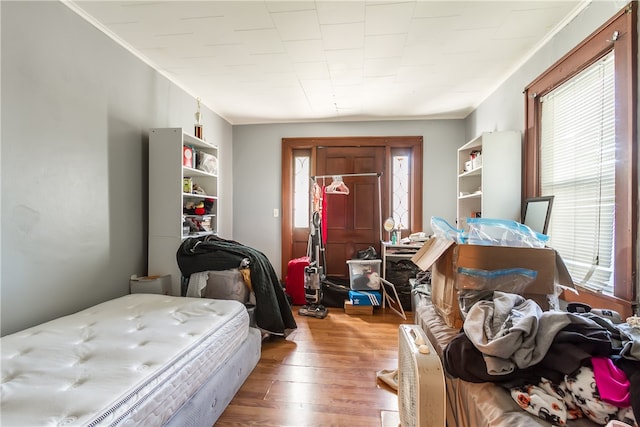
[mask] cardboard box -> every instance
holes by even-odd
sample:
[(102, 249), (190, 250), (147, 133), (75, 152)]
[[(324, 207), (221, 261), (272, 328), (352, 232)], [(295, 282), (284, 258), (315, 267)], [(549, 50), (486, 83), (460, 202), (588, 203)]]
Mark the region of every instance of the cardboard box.
[(374, 259), (372, 260), (348, 260), (346, 261), (349, 267), (350, 281), (350, 288), (354, 290), (366, 290), (368, 291), (380, 289), (380, 275), (381, 259)]
[(463, 323), (458, 301), (457, 269), (461, 267), (491, 271), (510, 268), (526, 268), (537, 272), (536, 279), (525, 287), (522, 295), (535, 301), (544, 309), (549, 309), (547, 295), (554, 294), (556, 283), (573, 288), (573, 283), (564, 263), (555, 250), (550, 248), (532, 248), (476, 245), (465, 244), (459, 245), (452, 241), (435, 237), (431, 237), (411, 259), (422, 270), (432, 269), (432, 302), (449, 327), (460, 328)]
[(139, 293), (146, 293), (167, 295), (171, 295), (171, 275), (157, 276), (144, 276), (140, 277), (133, 275), (130, 279), (130, 294)]
[(351, 315), (373, 315), (373, 305), (353, 305), (350, 300), (345, 300), (344, 305), (345, 313)]
[(377, 291), (360, 291), (350, 290), (348, 294), (349, 295), (349, 299), (353, 305), (366, 305), (377, 306), (381, 305), (382, 298), (382, 294)]

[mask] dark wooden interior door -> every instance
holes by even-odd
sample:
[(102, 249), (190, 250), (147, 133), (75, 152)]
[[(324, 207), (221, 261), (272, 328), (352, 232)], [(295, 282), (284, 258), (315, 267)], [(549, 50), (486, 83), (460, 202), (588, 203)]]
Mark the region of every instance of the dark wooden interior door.
[[(357, 251), (372, 246), (380, 253), (380, 218), (378, 200), (379, 194), (377, 173), (382, 173), (380, 180), (382, 199), (382, 219), (391, 215), (390, 197), (391, 167), (394, 153), (410, 153), (410, 182), (408, 187), (410, 194), (410, 216), (405, 235), (422, 229), (422, 148), (423, 138), (419, 136), (405, 136), (353, 137), (283, 138), (282, 151), (282, 280), (286, 277), (289, 260), (306, 255), (310, 229), (307, 225), (294, 225), (294, 213), (295, 161), (297, 157), (309, 159), (309, 176), (344, 175), (343, 179), (350, 190), (349, 196), (331, 195), (327, 196), (328, 230), (327, 257), (326, 270), (329, 276), (348, 278), (347, 260), (356, 256)], [(373, 176), (345, 176), (346, 174), (374, 174)], [(330, 185), (331, 179), (325, 179), (324, 185)]]
[[(326, 225), (325, 254), (326, 260), (325, 271), (328, 276), (348, 278), (349, 274), (346, 261), (356, 257), (357, 251), (373, 246), (380, 254), (380, 234), (379, 181), (377, 176), (348, 176), (348, 174), (374, 174), (383, 172), (385, 161), (385, 147), (318, 147), (317, 154), (316, 171), (318, 176), (329, 175), (340, 175), (349, 190), (349, 194), (326, 194)], [(325, 180), (325, 185), (330, 185), (331, 178)]]

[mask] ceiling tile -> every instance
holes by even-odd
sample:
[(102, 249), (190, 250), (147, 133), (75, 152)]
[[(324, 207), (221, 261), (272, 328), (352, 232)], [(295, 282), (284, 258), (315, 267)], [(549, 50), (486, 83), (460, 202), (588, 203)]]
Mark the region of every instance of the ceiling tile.
[(316, 3), (319, 22), (321, 25), (326, 24), (336, 24), (359, 23), (364, 22), (365, 18), (365, 3), (358, 1), (318, 1)]
[(277, 28), (278, 33), (282, 41), (311, 40), (319, 40), (321, 36), (320, 28), (317, 15), (315, 10), (300, 11), (284, 13), (272, 13), (272, 18)]
[(588, 4), (590, 0), (460, 0), (452, 1), (426, 0), (350, 1), (316, 0), (274, 1), (269, 0), (157, 1), (71, 1), (62, 3), (89, 20), (195, 96), (201, 96), (203, 103), (234, 124), (279, 121), (332, 120), (360, 120), (384, 118), (464, 117), (544, 40)]
[(321, 29), (323, 38), (323, 43), (325, 50), (339, 50), (359, 48), (360, 49), (364, 47), (364, 23), (351, 23), (347, 24), (339, 24), (321, 25)]

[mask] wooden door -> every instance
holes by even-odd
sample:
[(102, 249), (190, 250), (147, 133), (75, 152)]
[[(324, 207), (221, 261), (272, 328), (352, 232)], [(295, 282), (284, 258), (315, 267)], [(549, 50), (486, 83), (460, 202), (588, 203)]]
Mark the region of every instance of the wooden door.
[[(410, 154), (410, 217), (406, 234), (422, 230), (422, 146), (423, 140), (421, 136), (386, 136), (382, 137), (331, 137), (309, 138), (283, 138), (282, 151), (282, 261), (281, 268), (283, 281), (286, 275), (289, 260), (306, 255), (310, 229), (307, 225), (294, 225), (294, 190), (296, 157), (309, 162), (311, 176), (359, 173), (382, 173), (380, 180), (382, 199), (382, 219), (391, 215), (390, 198), (390, 175), (392, 154), (399, 150)], [(357, 251), (373, 246), (380, 255), (380, 220), (378, 200), (378, 178), (374, 176), (360, 177), (343, 176), (343, 180), (350, 189), (349, 196), (332, 195), (328, 197), (328, 241), (326, 251), (327, 259), (326, 268), (328, 275), (348, 278), (347, 260), (356, 256)], [(330, 184), (331, 179), (325, 179), (325, 185)]]
[[(337, 194), (326, 194), (326, 213), (322, 217), (326, 220), (325, 253), (326, 261), (325, 272), (328, 276), (345, 277), (349, 276), (346, 260), (355, 258), (358, 251), (373, 246), (380, 254), (380, 230), (381, 224), (380, 215), (379, 186), (381, 182), (376, 174), (384, 172), (385, 147), (319, 147), (317, 151), (316, 171), (318, 176), (329, 175), (340, 175), (349, 190), (349, 195)], [(367, 176), (347, 176), (350, 174), (374, 174)], [(326, 179), (325, 185), (331, 184), (332, 179)]]

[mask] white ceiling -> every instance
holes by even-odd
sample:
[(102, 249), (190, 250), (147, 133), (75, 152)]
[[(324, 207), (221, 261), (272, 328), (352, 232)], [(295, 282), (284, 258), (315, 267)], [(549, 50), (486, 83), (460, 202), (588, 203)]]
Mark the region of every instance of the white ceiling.
[(443, 118), (464, 118), (537, 49), (580, 11), (590, 0), (437, 1), (433, 0), (385, 1), (270, 1), (80, 1), (64, 3), (128, 48), (232, 124), (314, 121)]

